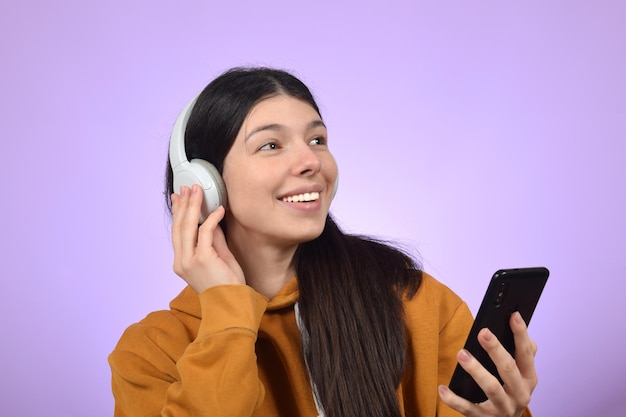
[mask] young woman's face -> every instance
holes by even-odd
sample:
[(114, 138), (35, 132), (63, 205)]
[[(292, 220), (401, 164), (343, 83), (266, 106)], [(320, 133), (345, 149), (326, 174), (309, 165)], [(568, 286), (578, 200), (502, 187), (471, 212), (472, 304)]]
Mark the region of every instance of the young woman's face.
[(228, 195), (227, 231), (229, 236), (242, 236), (275, 245), (293, 245), (314, 239), (321, 234), (332, 198), (334, 185), (337, 178), (337, 165), (328, 148), (326, 128), (317, 112), (305, 102), (283, 94), (262, 100), (253, 107), (245, 119), (232, 147), (224, 160), (223, 177)]

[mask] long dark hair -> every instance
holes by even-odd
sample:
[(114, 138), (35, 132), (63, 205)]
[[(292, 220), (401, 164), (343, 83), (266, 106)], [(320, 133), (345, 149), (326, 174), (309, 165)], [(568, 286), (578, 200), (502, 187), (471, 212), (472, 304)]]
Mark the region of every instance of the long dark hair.
[[(327, 417), (380, 417), (401, 416), (396, 393), (405, 367), (405, 334), (402, 303), (402, 297), (414, 297), (421, 281), (421, 272), (415, 260), (402, 251), (386, 243), (369, 238), (344, 233), (329, 213), (323, 233), (316, 239), (299, 245), (293, 260), (300, 288), (299, 311), (308, 342), (304, 344), (304, 354), (316, 394)], [(200, 158), (209, 161), (222, 173), (224, 160), (245, 118), (253, 106), (261, 99), (281, 94), (292, 96), (308, 103), (320, 114), (319, 109), (309, 89), (298, 79), (285, 71), (267, 68), (235, 68), (226, 72), (209, 84), (200, 95), (190, 117), (185, 136), (185, 146), (188, 159)], [(167, 206), (171, 210), (170, 196), (173, 191), (172, 170), (168, 163), (165, 194)]]

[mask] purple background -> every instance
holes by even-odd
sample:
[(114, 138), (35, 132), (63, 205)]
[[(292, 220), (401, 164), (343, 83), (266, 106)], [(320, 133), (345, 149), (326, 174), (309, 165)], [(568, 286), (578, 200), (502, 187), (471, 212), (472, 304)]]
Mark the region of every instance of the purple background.
[(622, 416), (626, 368), (622, 346), (626, 341), (624, 297), (626, 211), (624, 154), (626, 150), (626, 7), (622, 1), (439, 1), (337, 2), (328, 0), (297, 4), (286, 1), (243, 2), (171, 1), (48, 2), (27, 0), (0, 5), (0, 87), (2, 138), (2, 237), (0, 297), (2, 389), (0, 395), (3, 416), (111, 416), (113, 406), (107, 357), (125, 327), (168, 303), (184, 285), (173, 273), (168, 227), (161, 192), (169, 132), (180, 108), (210, 80), (230, 66), (263, 63), (292, 70), (304, 80), (318, 97), (341, 171), (341, 185), (332, 209), (347, 230), (394, 239), (419, 251), (426, 270), (461, 294), (475, 313), (490, 276), (498, 268), (545, 265), (553, 272), (530, 329), (539, 346), (537, 360), (540, 382), (531, 404), (536, 416)]

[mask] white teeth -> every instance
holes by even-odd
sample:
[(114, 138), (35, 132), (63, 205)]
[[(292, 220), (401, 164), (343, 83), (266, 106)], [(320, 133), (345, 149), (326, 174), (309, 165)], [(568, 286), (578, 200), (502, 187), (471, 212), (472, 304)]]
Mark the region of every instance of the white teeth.
[(312, 193), (307, 193), (290, 196), (285, 197), (284, 196), (282, 200), (285, 202), (307, 202), (317, 200), (320, 198), (319, 192), (310, 192)]

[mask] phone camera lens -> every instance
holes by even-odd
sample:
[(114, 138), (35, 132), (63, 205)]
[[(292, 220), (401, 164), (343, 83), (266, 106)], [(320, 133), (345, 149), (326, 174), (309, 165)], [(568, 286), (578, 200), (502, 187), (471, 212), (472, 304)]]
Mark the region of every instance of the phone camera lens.
[(494, 303), (497, 306), (501, 305), (508, 289), (508, 283), (504, 282), (506, 283), (502, 283), (497, 293)]

